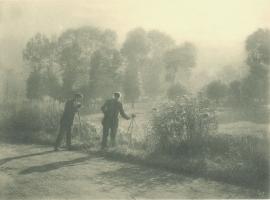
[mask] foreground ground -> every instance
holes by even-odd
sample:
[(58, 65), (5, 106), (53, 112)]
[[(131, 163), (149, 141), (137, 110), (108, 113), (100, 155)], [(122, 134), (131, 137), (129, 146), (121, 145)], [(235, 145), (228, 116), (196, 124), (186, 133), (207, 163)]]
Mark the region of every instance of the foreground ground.
[(236, 186), (208, 180), (180, 175), (127, 163), (117, 162), (107, 160), (101, 156), (85, 154), (78, 152), (71, 152), (65, 151), (53, 152), (50, 147), (35, 145), (26, 145), (0, 144), (0, 199), (68, 199), (111, 198), (123, 198), (127, 199), (144, 198), (258, 198), (256, 191)]

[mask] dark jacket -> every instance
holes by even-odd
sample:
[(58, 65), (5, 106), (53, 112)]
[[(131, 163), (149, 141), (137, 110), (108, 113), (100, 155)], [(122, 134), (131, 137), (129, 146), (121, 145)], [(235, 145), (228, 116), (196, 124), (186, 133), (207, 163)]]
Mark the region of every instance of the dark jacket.
[(119, 118), (118, 120), (119, 113), (124, 118), (128, 120), (130, 118), (124, 111), (122, 103), (118, 101), (115, 99), (108, 99), (101, 108), (102, 112), (103, 112), (104, 116), (102, 123), (102, 124), (106, 126), (118, 126), (118, 124)]
[(74, 119), (75, 115), (78, 111), (80, 106), (80, 104), (76, 104), (75, 100), (73, 99), (69, 100), (65, 103), (64, 111), (60, 121), (61, 125), (70, 126), (72, 126)]

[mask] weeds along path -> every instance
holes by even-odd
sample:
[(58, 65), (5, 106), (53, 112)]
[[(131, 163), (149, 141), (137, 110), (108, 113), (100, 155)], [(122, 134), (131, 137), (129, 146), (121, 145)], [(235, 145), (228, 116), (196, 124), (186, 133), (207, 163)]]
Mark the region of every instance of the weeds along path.
[(0, 144), (0, 199), (75, 199), (104, 198), (123, 198), (127, 199), (142, 198), (253, 198), (257, 197), (256, 192), (244, 188), (212, 181), (205, 180), (200, 178), (192, 178), (163, 171), (126, 163), (108, 161), (102, 157), (76, 152), (63, 151), (55, 152), (49, 147), (34, 145), (22, 145)]

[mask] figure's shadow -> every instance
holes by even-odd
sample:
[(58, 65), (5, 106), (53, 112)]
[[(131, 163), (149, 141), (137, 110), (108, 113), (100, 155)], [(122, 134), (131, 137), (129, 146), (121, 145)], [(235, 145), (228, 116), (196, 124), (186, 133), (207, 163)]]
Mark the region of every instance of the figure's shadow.
[(18, 156), (6, 158), (0, 160), (0, 166), (10, 161), (18, 159), (30, 157), (34, 156), (38, 156), (48, 154), (53, 152), (55, 151), (51, 150), (49, 151), (45, 151), (43, 152), (30, 154)]
[(90, 159), (92, 157), (88, 156), (84, 156), (86, 157), (82, 157), (71, 160), (55, 162), (43, 165), (36, 166), (30, 167), (26, 169), (21, 171), (19, 174), (25, 175), (26, 174), (30, 174), (36, 172), (37, 172), (41, 173), (50, 171), (58, 169), (64, 167), (78, 165), (76, 164), (81, 163)]

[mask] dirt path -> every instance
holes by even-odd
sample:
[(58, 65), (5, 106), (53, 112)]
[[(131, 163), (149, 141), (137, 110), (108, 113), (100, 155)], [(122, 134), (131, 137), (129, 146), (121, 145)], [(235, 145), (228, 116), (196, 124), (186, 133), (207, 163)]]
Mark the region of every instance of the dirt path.
[(163, 171), (126, 163), (108, 161), (102, 157), (76, 152), (61, 151), (57, 152), (53, 152), (51, 148), (37, 145), (22, 145), (0, 144), (0, 199), (71, 199), (122, 198), (126, 199), (145, 198), (256, 198), (256, 192), (243, 188), (235, 186), (197, 178), (196, 179)]

